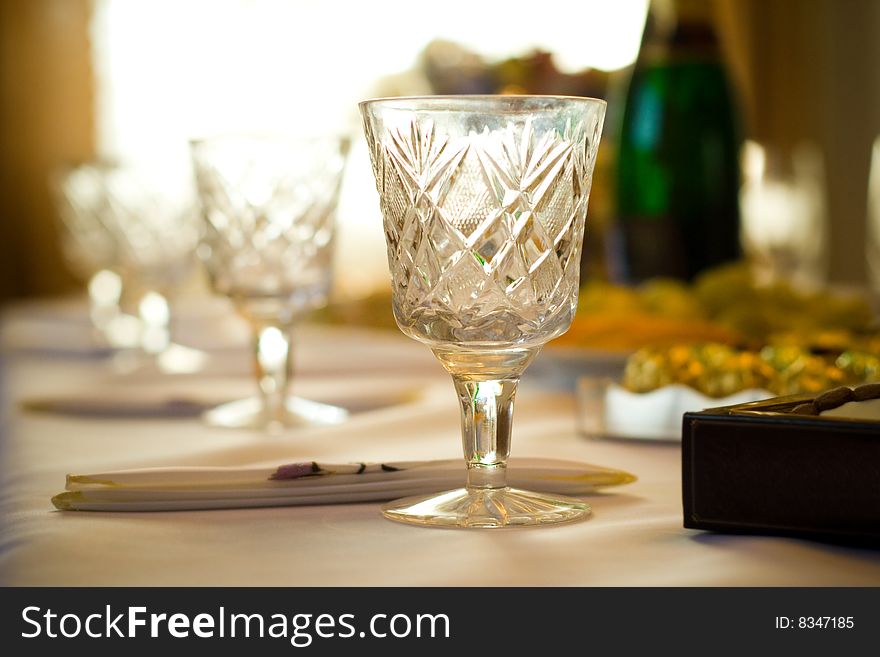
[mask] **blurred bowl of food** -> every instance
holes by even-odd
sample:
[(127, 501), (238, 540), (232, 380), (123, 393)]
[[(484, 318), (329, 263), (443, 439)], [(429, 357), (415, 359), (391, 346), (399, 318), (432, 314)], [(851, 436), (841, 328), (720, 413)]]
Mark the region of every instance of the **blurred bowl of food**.
[(838, 386), (880, 381), (880, 330), (864, 295), (842, 293), (834, 290), (801, 291), (782, 283), (758, 286), (744, 262), (708, 271), (691, 284), (657, 278), (635, 288), (603, 283), (588, 283), (582, 290), (578, 312), (569, 332), (549, 345), (538, 367), (554, 371), (579, 397), (581, 430), (589, 436), (680, 440), (682, 413), (784, 395), (815, 393)]

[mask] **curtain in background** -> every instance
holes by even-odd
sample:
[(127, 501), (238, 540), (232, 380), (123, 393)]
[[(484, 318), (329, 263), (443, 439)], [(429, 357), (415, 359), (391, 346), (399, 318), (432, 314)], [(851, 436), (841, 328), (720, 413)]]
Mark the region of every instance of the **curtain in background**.
[(94, 151), (93, 98), (89, 42), (90, 0), (4, 0), (0, 5), (0, 301), (13, 297), (59, 293), (72, 289), (74, 281), (61, 260), (55, 229), (53, 205), (48, 192), (48, 173), (60, 163), (90, 158)]

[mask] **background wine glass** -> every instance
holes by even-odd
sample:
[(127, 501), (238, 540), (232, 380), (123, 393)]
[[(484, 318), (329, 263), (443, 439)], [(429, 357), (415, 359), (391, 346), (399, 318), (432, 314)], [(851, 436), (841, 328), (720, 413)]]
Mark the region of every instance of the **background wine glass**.
[(298, 139), (278, 137), (227, 135), (192, 142), (191, 149), (203, 213), (203, 231), (199, 253), (206, 266), (214, 291), (230, 298), (239, 313), (251, 323), (254, 336), (254, 360), (260, 396), (226, 404), (206, 412), (205, 421), (215, 426), (261, 428), (274, 430), (297, 425), (334, 423), (346, 419), (345, 409), (288, 396), (292, 365), (291, 332), (296, 322), (309, 311), (326, 304), (330, 290), (335, 213), (348, 145), (347, 139), (336, 137)]
[(204, 364), (205, 354), (171, 342), (171, 311), (168, 298), (194, 271), (197, 223), (191, 182), (178, 178), (174, 184), (136, 166), (104, 162), (88, 162), (59, 171), (53, 181), (63, 230), (62, 249), (72, 269), (88, 280), (92, 320), (111, 346), (122, 350), (119, 355), (135, 355), (128, 368), (139, 365), (138, 353), (153, 359), (164, 372), (195, 372)]
[(498, 527), (556, 523), (586, 517), (590, 507), (581, 501), (512, 489), (505, 484), (514, 400), (519, 378), (544, 344), (568, 329), (577, 305), (580, 254), (591, 181), (606, 105), (595, 99), (528, 96), (453, 96), (373, 100), (360, 104), (384, 221), (395, 318), (403, 333), (428, 345), (453, 378), (461, 409), (462, 438), (468, 471), (467, 488), (430, 496), (400, 500), (382, 508), (386, 517), (403, 522), (454, 527)]
[[(137, 346), (137, 319), (132, 317), (124, 318), (121, 308), (123, 285), (115, 241), (109, 228), (104, 222), (109, 210), (100, 175), (100, 165), (91, 164), (59, 169), (51, 178), (51, 185), (58, 213), (62, 253), (69, 268), (87, 284), (90, 307), (90, 317), (99, 339), (103, 344), (115, 348), (129, 348)], [(134, 323), (133, 330), (125, 330), (126, 319)]]
[(867, 212), (866, 241), (866, 256), (868, 275), (868, 280), (872, 295), (875, 311), (880, 313), (880, 136), (873, 143), (869, 177)]
[(763, 283), (787, 282), (799, 288), (814, 289), (821, 287), (826, 281), (828, 258), (828, 226), (823, 159), (818, 146), (803, 142), (789, 149), (755, 141), (746, 141), (742, 149), (743, 182), (740, 193), (741, 223), (741, 240), (757, 281)]

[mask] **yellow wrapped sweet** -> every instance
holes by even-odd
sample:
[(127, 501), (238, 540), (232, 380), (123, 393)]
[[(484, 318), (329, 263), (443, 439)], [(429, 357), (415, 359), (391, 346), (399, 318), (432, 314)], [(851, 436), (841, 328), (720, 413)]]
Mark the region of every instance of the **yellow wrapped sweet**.
[(775, 342), (794, 344), (806, 348), (841, 352), (874, 332), (876, 345), (866, 351), (880, 350), (880, 337), (873, 326), (873, 316), (865, 299), (857, 296), (844, 296), (826, 291), (802, 292), (781, 283), (768, 286), (757, 286), (746, 263), (736, 263), (711, 270), (703, 274), (691, 285), (668, 279), (654, 279), (633, 288), (602, 282), (591, 282), (582, 287), (577, 315), (570, 330), (558, 344), (596, 349), (631, 351), (642, 347), (663, 346), (679, 343), (711, 342), (757, 349)]
[(686, 385), (708, 396), (718, 398), (728, 396), (747, 389), (763, 389), (777, 395), (813, 393), (843, 385), (855, 385), (880, 379), (880, 358), (848, 351), (838, 355), (818, 355), (793, 345), (770, 345), (758, 351), (734, 349), (725, 344), (680, 345), (669, 348), (642, 348), (627, 359), (623, 380), (624, 387), (634, 392), (647, 392), (672, 384)]

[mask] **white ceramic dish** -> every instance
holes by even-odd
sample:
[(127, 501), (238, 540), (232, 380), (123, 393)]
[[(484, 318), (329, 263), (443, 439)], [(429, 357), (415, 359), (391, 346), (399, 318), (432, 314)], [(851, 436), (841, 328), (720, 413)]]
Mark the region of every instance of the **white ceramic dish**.
[(680, 441), (683, 413), (771, 398), (773, 394), (764, 390), (750, 389), (722, 398), (711, 398), (687, 386), (677, 384), (668, 386), (646, 393), (633, 393), (612, 381), (582, 377), (577, 381), (577, 392), (579, 424), (581, 432), (592, 438), (615, 438), (654, 441)]

